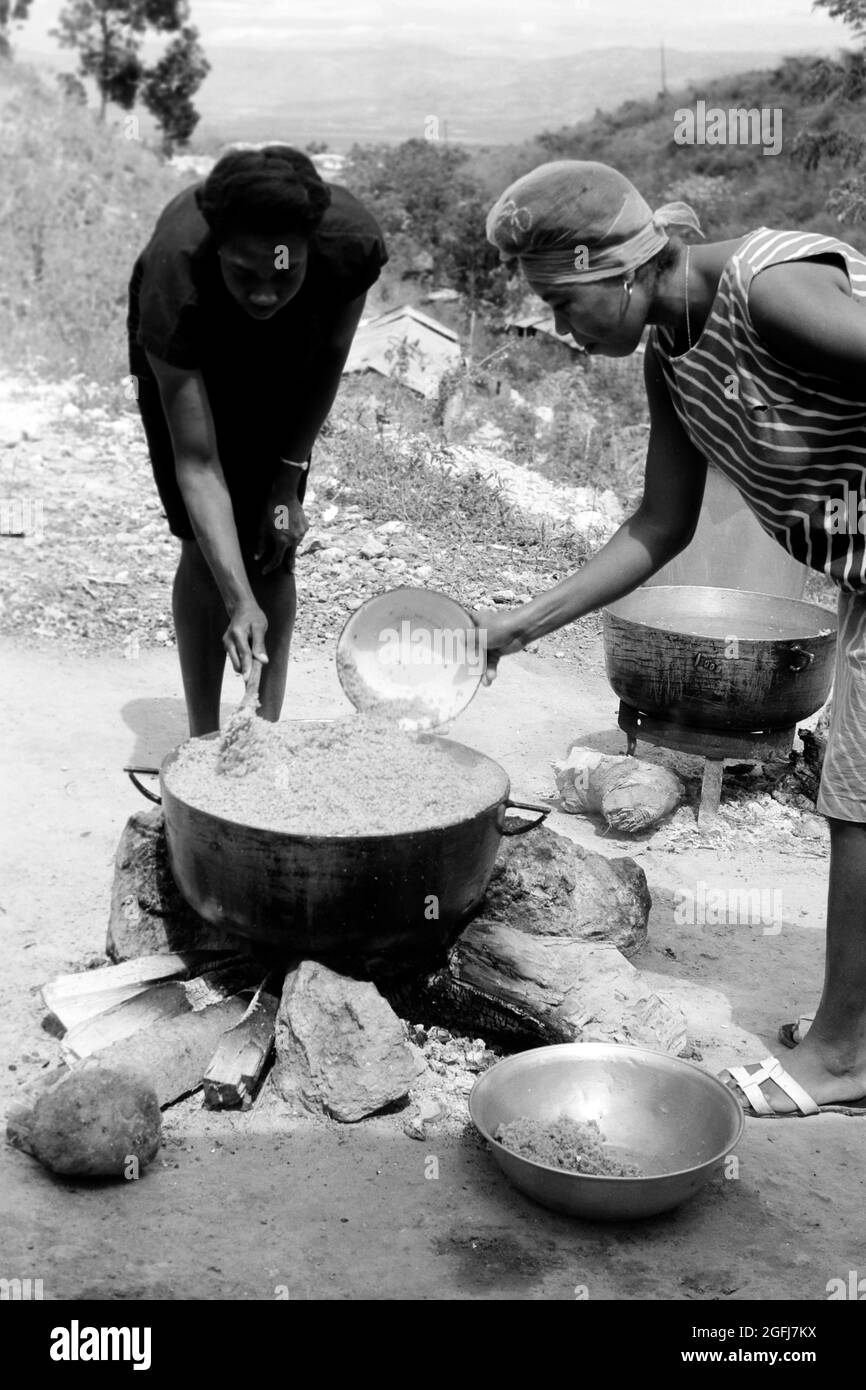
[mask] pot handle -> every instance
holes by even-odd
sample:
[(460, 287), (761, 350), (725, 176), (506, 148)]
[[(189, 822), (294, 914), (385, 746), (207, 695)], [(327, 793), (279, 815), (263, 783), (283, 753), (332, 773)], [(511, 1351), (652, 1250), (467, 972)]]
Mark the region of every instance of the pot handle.
[(797, 644), (788, 649), (792, 656), (797, 655), (795, 656), (801, 659), (792, 661), (789, 665), (789, 670), (795, 673), (799, 673), (814, 662), (815, 656), (813, 652), (806, 651)]
[(123, 769), (128, 775), (130, 780), (139, 792), (147, 799), (159, 805), (162, 804), (161, 797), (155, 794), (142, 785), (135, 774), (142, 774), (158, 776), (159, 772), (159, 768), (149, 767), (130, 767), (128, 766)]
[[(527, 803), (519, 802), (508, 799), (503, 806), (503, 821), (501, 827), (501, 835), (511, 837), (527, 833), (541, 824), (553, 808), (536, 803)], [(511, 824), (505, 819), (505, 813), (510, 809), (517, 809), (533, 811), (538, 813), (537, 818), (529, 823), (521, 825)]]

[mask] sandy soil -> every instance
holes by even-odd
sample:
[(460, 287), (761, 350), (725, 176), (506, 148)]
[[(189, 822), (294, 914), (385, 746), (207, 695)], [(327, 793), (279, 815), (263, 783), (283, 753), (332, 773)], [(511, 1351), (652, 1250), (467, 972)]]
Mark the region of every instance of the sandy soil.
[[(718, 1179), (696, 1200), (664, 1218), (613, 1226), (578, 1223), (550, 1214), (511, 1189), (469, 1127), (433, 1126), (425, 1143), (405, 1136), (399, 1116), (383, 1116), (352, 1127), (288, 1119), (267, 1091), (247, 1116), (208, 1115), (195, 1097), (165, 1112), (165, 1145), (153, 1169), (137, 1184), (79, 1184), (57, 1181), (22, 1153), (0, 1148), (0, 1273), (43, 1279), (46, 1298), (272, 1299), (281, 1285), (292, 1299), (374, 1297), (385, 1299), (569, 1299), (584, 1285), (591, 1299), (824, 1299), (827, 1281), (858, 1267), (864, 1190), (861, 1156), (864, 1121), (834, 1116), (778, 1122), (749, 1121), (738, 1149), (739, 1176)], [(143, 649), (138, 659), (73, 654), (2, 640), (5, 799), (1, 838), (7, 866), (0, 915), (5, 967), (0, 985), (0, 1104), (57, 1057), (57, 1044), (42, 1027), (41, 983), (103, 954), (114, 851), (126, 817), (142, 803), (121, 772), (124, 762), (155, 763), (186, 734), (174, 652)], [(631, 853), (647, 872), (653, 899), (649, 945), (634, 963), (686, 1011), (690, 1033), (709, 1068), (758, 1059), (775, 1049), (775, 1028), (815, 1004), (821, 976), (827, 844), (819, 820), (749, 799), (732, 787), (721, 832), (697, 836), (685, 807), (674, 826), (638, 841), (605, 835), (595, 823), (555, 812), (549, 824), (603, 854)], [(612, 752), (625, 751), (595, 634), (588, 631), (580, 663), (526, 654), (506, 661), (496, 685), (479, 694), (452, 734), (497, 758), (511, 774), (514, 796), (549, 796), (553, 788), (549, 765), (575, 739)], [(760, 922), (704, 926), (679, 925), (674, 917), (677, 889), (711, 886), (782, 890), (783, 920), (779, 933), (766, 933)], [(286, 717), (328, 716), (346, 710), (329, 655), (310, 646), (293, 658)], [(235, 677), (226, 677), (229, 704), (241, 695)]]

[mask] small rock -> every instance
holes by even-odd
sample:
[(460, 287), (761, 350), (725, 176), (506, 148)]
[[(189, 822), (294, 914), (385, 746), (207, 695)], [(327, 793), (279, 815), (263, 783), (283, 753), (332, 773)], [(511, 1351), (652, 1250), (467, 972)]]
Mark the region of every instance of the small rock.
[(427, 1136), (426, 1128), (423, 1122), (418, 1115), (410, 1115), (404, 1122), (402, 1126), (403, 1132), (410, 1138), (420, 1141), (426, 1140)]
[(407, 530), (405, 522), (397, 519), (393, 519), (380, 524), (375, 528), (377, 533), (381, 535), (395, 535), (404, 533)]
[(371, 560), (378, 558), (386, 554), (386, 547), (379, 541), (371, 537), (360, 546), (360, 553), (363, 558)]
[(81, 409), (72, 402), (66, 402), (63, 406), (60, 412), (61, 418), (68, 420), (80, 419), (82, 413)]
[(514, 602), (516, 596), (514, 591), (509, 589), (502, 589), (494, 592), (491, 596), (492, 602), (496, 604), (508, 604)]
[(322, 514), (321, 520), (323, 525), (331, 525), (336, 519), (339, 513), (339, 508), (332, 504), (326, 508)]

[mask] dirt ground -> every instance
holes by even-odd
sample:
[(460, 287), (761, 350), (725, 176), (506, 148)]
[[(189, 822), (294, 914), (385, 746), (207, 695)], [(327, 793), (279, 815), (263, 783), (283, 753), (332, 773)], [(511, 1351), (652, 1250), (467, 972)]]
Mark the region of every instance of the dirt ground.
[[(552, 1215), (511, 1189), (470, 1127), (433, 1129), (424, 1143), (407, 1137), (393, 1114), (354, 1125), (288, 1120), (268, 1089), (247, 1115), (209, 1114), (196, 1096), (165, 1112), (163, 1152), (142, 1181), (125, 1184), (60, 1182), (19, 1151), (0, 1147), (0, 1274), (43, 1279), (46, 1298), (174, 1299), (572, 1299), (584, 1288), (591, 1298), (676, 1300), (825, 1299), (827, 1282), (859, 1267), (864, 1187), (861, 1153), (866, 1121), (837, 1116), (781, 1121), (747, 1120), (736, 1179), (717, 1178), (697, 1199), (675, 1212), (640, 1224), (594, 1225)], [(174, 651), (144, 648), (136, 659), (89, 656), (3, 639), (4, 882), (0, 915), (5, 967), (0, 985), (0, 1105), (58, 1055), (58, 1043), (43, 1029), (40, 985), (103, 954), (115, 846), (128, 815), (143, 804), (120, 770), (126, 762), (155, 763), (186, 734)], [(647, 874), (653, 901), (648, 947), (633, 962), (686, 1015), (690, 1035), (711, 1070), (776, 1051), (776, 1027), (815, 1005), (821, 979), (827, 861), (822, 822), (730, 783), (719, 832), (699, 834), (688, 806), (660, 832), (637, 840), (603, 834), (597, 823), (556, 812), (551, 827), (604, 854), (631, 853)], [(506, 660), (493, 688), (481, 691), (451, 733), (503, 763), (517, 797), (549, 797), (554, 790), (549, 764), (575, 740), (613, 752), (625, 751), (596, 633), (588, 630), (581, 661), (526, 654)], [(781, 930), (757, 922), (683, 926), (675, 920), (677, 891), (701, 884), (782, 891)], [(329, 716), (346, 710), (328, 652), (300, 645), (293, 659), (285, 717)], [(237, 678), (227, 675), (227, 703), (240, 696)], [(679, 760), (693, 791), (696, 763)]]

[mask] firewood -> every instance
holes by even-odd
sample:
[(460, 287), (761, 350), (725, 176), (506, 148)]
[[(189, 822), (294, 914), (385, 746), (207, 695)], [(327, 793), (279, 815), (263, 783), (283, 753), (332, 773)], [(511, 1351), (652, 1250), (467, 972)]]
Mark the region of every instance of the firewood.
[(162, 1018), (148, 1027), (95, 1052), (92, 1057), (110, 1067), (130, 1067), (150, 1078), (161, 1108), (200, 1088), (206, 1068), (222, 1033), (240, 1020), (248, 1008), (248, 999), (238, 995), (202, 1009)]
[(212, 954), (197, 955), (193, 953), (185, 955), (167, 953), (146, 956), (118, 964), (61, 976), (42, 987), (41, 992), (44, 1004), (65, 1029), (69, 1029), (147, 991), (154, 985), (173, 979), (182, 979), (194, 974), (215, 961)]
[(687, 1049), (685, 1021), (680, 1011), (659, 997), (615, 947), (548, 936), (533, 936), (502, 923), (475, 920), (463, 933), (450, 952), (448, 968), (456, 989), (467, 986), (489, 999), (515, 1004), (542, 1027), (549, 1042), (598, 1041), (633, 1043), (679, 1055)]
[(232, 956), (199, 975), (185, 981), (174, 979), (153, 984), (134, 996), (99, 1013), (86, 1018), (67, 1032), (61, 1043), (66, 1060), (81, 1059), (152, 1027), (155, 1023), (186, 1012), (199, 1011), (254, 986), (261, 975), (261, 967), (248, 956)]
[(276, 1015), (280, 1000), (274, 994), (265, 993), (262, 986), (257, 992), (242, 1019), (222, 1036), (203, 1078), (205, 1106), (211, 1109), (234, 1107), (249, 1108), (273, 1048)]

